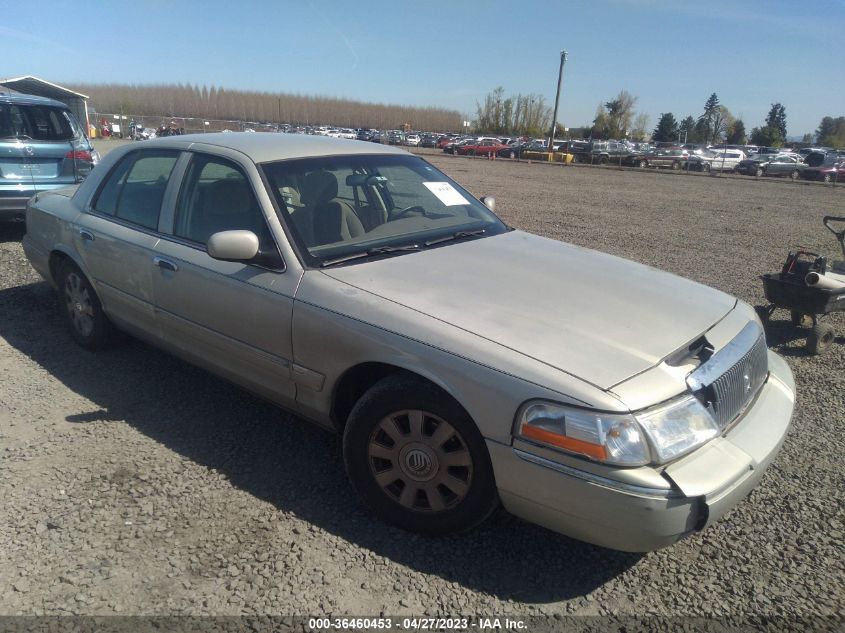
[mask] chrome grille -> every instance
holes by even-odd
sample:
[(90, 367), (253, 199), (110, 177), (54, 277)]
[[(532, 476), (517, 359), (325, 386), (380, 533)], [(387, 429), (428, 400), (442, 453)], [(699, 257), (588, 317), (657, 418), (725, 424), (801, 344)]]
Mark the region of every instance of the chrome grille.
[(730, 342), (688, 377), (687, 382), (692, 391), (705, 405), (711, 413), (720, 428), (725, 428), (741, 413), (755, 396), (765, 381), (768, 373), (768, 357), (764, 333), (756, 322), (751, 322)]

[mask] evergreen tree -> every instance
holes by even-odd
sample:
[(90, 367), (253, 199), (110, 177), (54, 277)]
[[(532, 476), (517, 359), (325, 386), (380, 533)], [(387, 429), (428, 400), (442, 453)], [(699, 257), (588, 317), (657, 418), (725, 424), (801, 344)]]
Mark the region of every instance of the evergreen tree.
[(655, 142), (664, 142), (673, 141), (678, 138), (678, 124), (673, 113), (662, 113), (658, 123), (652, 134), (652, 140)]
[(785, 107), (779, 103), (773, 103), (766, 119), (766, 126), (774, 128), (778, 130), (782, 139), (786, 140), (787, 132)]

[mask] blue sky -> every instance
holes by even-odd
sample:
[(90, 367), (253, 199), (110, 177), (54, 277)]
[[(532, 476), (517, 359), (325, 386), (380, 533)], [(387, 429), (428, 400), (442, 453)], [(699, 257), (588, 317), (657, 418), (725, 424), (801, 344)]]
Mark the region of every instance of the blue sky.
[(761, 124), (772, 102), (785, 104), (789, 136), (814, 131), (823, 115), (845, 116), (845, 59), (842, 44), (845, 27), (845, 0), (594, 0), (585, 2), (558, 0), (400, 0), (351, 2), (347, 0), (247, 1), (114, 0), (100, 2), (37, 0), (37, 12), (20, 0), (1, 0), (0, 55), (3, 76), (34, 75), (56, 82), (177, 82), (338, 97), (386, 103), (443, 106), (472, 116), (477, 102), (498, 85), (508, 93), (540, 93), (553, 105), (560, 49), (569, 51), (558, 120), (573, 127), (592, 121), (597, 105), (624, 89), (638, 97), (637, 109), (649, 114), (652, 129), (661, 112), (697, 116), (711, 92), (750, 128)]

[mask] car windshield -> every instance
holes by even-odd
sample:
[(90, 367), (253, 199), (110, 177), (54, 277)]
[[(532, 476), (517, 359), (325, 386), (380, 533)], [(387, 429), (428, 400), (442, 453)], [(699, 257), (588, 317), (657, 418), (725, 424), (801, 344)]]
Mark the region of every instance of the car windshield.
[(267, 181), (290, 230), (307, 264), (319, 266), (352, 256), (381, 255), (395, 247), (424, 248), (459, 240), (499, 234), (508, 229), (490, 210), (448, 177), (420, 158), (408, 155), (352, 155), (289, 160), (261, 165)]
[(42, 105), (32, 105), (0, 104), (0, 138), (13, 138), (30, 141), (69, 141), (78, 136), (79, 132), (75, 127), (75, 123), (65, 110), (57, 107)]

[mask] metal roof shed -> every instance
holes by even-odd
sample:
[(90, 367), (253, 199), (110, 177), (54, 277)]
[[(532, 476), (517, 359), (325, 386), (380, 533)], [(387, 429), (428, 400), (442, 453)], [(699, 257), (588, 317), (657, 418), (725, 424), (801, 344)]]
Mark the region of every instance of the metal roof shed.
[(24, 76), (14, 78), (0, 79), (0, 93), (4, 88), (14, 92), (35, 95), (53, 99), (66, 104), (83, 127), (87, 136), (89, 128), (89, 121), (87, 107), (88, 96), (50, 82), (31, 76)]

